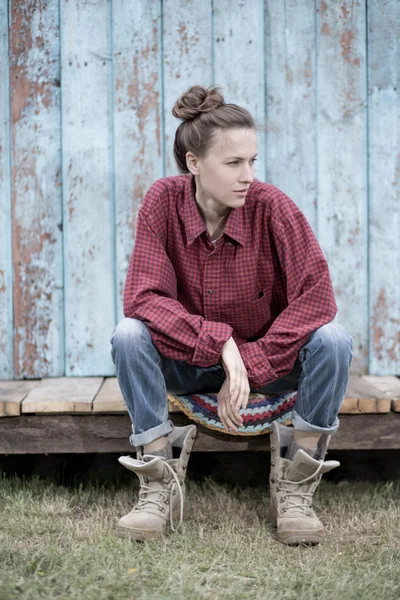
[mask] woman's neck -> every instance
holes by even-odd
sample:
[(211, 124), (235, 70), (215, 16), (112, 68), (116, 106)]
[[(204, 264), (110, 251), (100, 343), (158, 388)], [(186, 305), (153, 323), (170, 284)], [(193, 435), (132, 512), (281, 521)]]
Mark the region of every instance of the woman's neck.
[(232, 209), (231, 207), (226, 207), (222, 206), (216, 207), (208, 206), (208, 203), (204, 200), (204, 196), (202, 197), (201, 191), (197, 190), (195, 182), (194, 183), (194, 192), (197, 206), (204, 222), (210, 227), (215, 229), (219, 227), (224, 225), (227, 220)]

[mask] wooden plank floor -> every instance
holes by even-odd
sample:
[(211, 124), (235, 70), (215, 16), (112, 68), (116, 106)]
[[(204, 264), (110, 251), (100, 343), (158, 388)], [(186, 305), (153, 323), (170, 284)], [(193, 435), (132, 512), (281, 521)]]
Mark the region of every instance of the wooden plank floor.
[[(126, 414), (127, 410), (116, 378), (88, 377), (64, 377), (60, 378), (48, 378), (40, 380), (18, 381), (0, 381), (0, 417), (18, 416), (22, 414), (51, 415), (68, 414)], [(387, 413), (391, 411), (400, 412), (400, 378), (392, 376), (350, 376), (345, 396), (339, 414), (366, 414)], [(180, 409), (169, 401), (169, 413), (179, 413)]]
[[(25, 381), (0, 381), (0, 418), (0, 442), (0, 454), (115, 452), (135, 452), (128, 439), (132, 431), (131, 424), (116, 378), (86, 377), (82, 378), (53, 378)], [(330, 446), (333, 450), (354, 449), (400, 449), (400, 377), (350, 376), (347, 390), (340, 412), (342, 416), (338, 432), (332, 437)], [(198, 425), (199, 434), (195, 446), (195, 451), (241, 451), (246, 450), (261, 451), (269, 449), (269, 434), (251, 437), (228, 435)], [(169, 402), (170, 417), (175, 424), (186, 424), (191, 422), (177, 407)]]

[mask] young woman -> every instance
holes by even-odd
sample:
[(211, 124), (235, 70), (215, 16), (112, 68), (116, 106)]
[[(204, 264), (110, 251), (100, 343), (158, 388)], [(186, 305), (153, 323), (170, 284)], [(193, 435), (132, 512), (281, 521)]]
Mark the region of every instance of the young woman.
[[(137, 458), (121, 457), (120, 462), (140, 476), (139, 504), (118, 522), (118, 534), (140, 539), (163, 536), (176, 515), (183, 519), (184, 475), (197, 427), (177, 428), (168, 418), (167, 393), (218, 392), (218, 415), (225, 429), (235, 432), (242, 422), (240, 410), (246, 408), (250, 392), (273, 393), (296, 387), (297, 393), (291, 428), (274, 422), (271, 437), (270, 507), (279, 540), (285, 543), (320, 542), (325, 530), (312, 509), (312, 497), (322, 474), (340, 463), (324, 460), (330, 437), (339, 427), (338, 413), (346, 390), (352, 356), (352, 338), (339, 323), (332, 323), (337, 311), (328, 265), (308, 221), (294, 202), (277, 187), (254, 178), (254, 165), (257, 158), (257, 129), (251, 114), (239, 105), (226, 103), (217, 85), (206, 88), (195, 85), (176, 101), (172, 114), (183, 121), (176, 130), (173, 152), (181, 175), (158, 179), (150, 186), (138, 214), (135, 242), (124, 290), (124, 317), (115, 328), (110, 341), (119, 384), (133, 424), (130, 440), (137, 452)], [(179, 459), (173, 459), (172, 445), (183, 447)]]

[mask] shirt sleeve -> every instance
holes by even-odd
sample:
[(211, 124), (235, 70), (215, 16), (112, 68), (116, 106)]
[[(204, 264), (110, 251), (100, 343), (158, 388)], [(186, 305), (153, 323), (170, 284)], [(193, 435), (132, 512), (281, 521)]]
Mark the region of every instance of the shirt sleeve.
[(136, 237), (125, 284), (123, 310), (125, 317), (135, 318), (142, 321), (148, 326), (153, 343), (159, 352), (165, 357), (184, 361), (202, 367), (212, 366), (220, 361), (222, 347), (231, 336), (233, 331), (232, 327), (223, 323), (206, 320), (203, 316), (190, 314), (177, 299), (177, 278), (172, 264), (162, 243), (152, 229), (145, 215), (139, 211), (136, 229)]
[(265, 335), (254, 342), (246, 342), (238, 347), (247, 370), (250, 384), (256, 390), (291, 372), (300, 350), (314, 331), (334, 319), (338, 309), (335, 299), (328, 265), (321, 248), (304, 214), (297, 208), (292, 215), (282, 220), (275, 215), (271, 218), (273, 236), (280, 265), (285, 277), (287, 305), (277, 317)]

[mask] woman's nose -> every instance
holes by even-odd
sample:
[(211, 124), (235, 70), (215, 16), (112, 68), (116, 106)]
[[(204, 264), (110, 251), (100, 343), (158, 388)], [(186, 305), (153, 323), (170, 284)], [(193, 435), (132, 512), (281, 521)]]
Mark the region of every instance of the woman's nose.
[(240, 181), (243, 182), (247, 182), (251, 183), (253, 180), (253, 178), (252, 167), (248, 165), (245, 165), (241, 172), (241, 176)]

